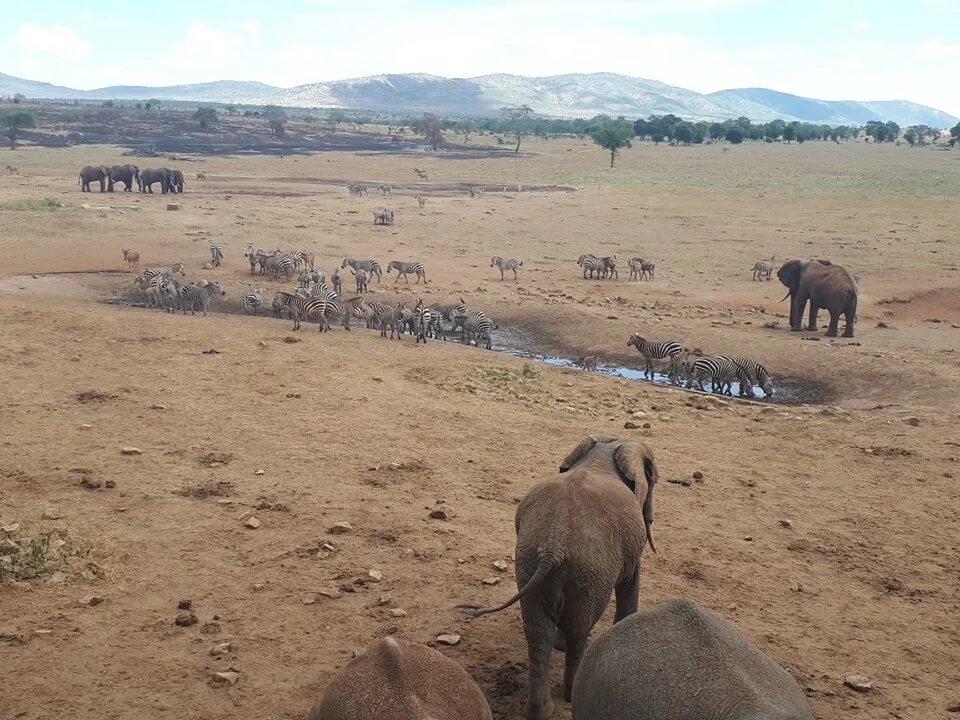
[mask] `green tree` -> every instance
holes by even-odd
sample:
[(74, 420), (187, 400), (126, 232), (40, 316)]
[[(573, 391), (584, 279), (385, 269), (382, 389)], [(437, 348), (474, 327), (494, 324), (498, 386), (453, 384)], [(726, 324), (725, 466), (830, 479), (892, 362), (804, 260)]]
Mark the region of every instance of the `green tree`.
[(903, 136), (905, 141), (907, 142), (910, 147), (914, 147), (917, 143), (918, 137), (914, 127), (911, 126), (906, 129)]
[(268, 105), (263, 107), (261, 115), (266, 118), (271, 129), (275, 136), (282, 137), (285, 135), (285, 130), (288, 119), (286, 112), (280, 107), (275, 105)]
[(533, 111), (529, 106), (525, 105), (514, 107), (505, 107), (501, 108), (501, 113), (507, 121), (505, 125), (504, 130), (515, 136), (516, 144), (514, 153), (518, 153), (521, 143), (523, 137), (529, 134), (530, 129), (529, 116)]
[(161, 110), (161, 101), (157, 99), (149, 99), (145, 104), (145, 109), (149, 111), (150, 109)]
[(328, 113), (327, 118), (332, 127), (335, 133), (338, 125), (347, 121), (348, 119), (346, 113), (341, 110), (333, 110)]
[(676, 139), (679, 143), (690, 144), (694, 141), (694, 128), (689, 122), (683, 122), (676, 125), (674, 130)]
[(709, 125), (709, 135), (712, 140), (717, 141), (723, 138), (725, 134), (725, 129), (721, 123), (716, 122)]
[(13, 97), (13, 104), (20, 104), (26, 100), (25, 94), (20, 93), (16, 93)]
[(900, 126), (896, 123), (892, 121), (889, 121), (884, 124), (887, 130), (887, 141), (895, 141), (899, 136), (901, 130)]
[(618, 120), (603, 123), (590, 134), (595, 144), (610, 152), (610, 168), (614, 167), (614, 163), (622, 148), (631, 148), (631, 138), (635, 135), (633, 126), (620, 117)]
[(783, 140), (789, 144), (792, 141), (796, 139), (796, 128), (791, 124), (783, 127), (780, 134)]
[(113, 100), (106, 100), (101, 103), (101, 107), (104, 108), (113, 108), (115, 104)]
[(456, 123), (456, 131), (464, 137), (464, 143), (469, 143), (471, 135), (477, 132), (477, 125), (475, 121), (470, 119), (466, 119)]
[(743, 143), (744, 135), (743, 131), (739, 126), (733, 125), (727, 129), (725, 139), (730, 143), (735, 145)]
[(4, 133), (11, 143), (11, 149), (15, 149), (17, 139), (23, 129), (35, 128), (37, 124), (35, 115), (31, 112), (23, 111), (18, 111), (5, 114), (0, 121), (5, 128)]
[(201, 128), (205, 130), (212, 125), (216, 124), (218, 118), (217, 111), (213, 108), (201, 107), (196, 110), (192, 117), (197, 120)]
[(429, 143), (435, 152), (443, 140), (442, 127), (442, 122), (438, 117), (431, 113), (425, 113), (422, 117), (415, 120), (412, 125), (414, 131), (423, 136), (425, 140)]
[(950, 143), (951, 148), (958, 142), (960, 142), (960, 122), (958, 122), (950, 131), (951, 138)]

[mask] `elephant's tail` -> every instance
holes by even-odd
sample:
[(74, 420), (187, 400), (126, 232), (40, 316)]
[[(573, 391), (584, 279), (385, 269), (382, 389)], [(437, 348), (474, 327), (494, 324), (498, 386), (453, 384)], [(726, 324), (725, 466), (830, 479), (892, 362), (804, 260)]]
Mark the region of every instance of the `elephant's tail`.
[(501, 611), (513, 605), (539, 586), (547, 577), (551, 573), (559, 566), (563, 559), (561, 554), (545, 551), (540, 551), (538, 559), (538, 566), (534, 574), (526, 584), (511, 598), (499, 606), (491, 608), (484, 608), (480, 606), (469, 604), (456, 605), (457, 609), (469, 610), (472, 617), (477, 618), (483, 615)]

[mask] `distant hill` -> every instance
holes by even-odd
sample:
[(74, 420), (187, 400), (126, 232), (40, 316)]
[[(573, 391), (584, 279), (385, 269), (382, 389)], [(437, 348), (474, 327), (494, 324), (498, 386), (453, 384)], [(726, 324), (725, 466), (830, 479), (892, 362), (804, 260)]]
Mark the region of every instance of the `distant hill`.
[(802, 97), (763, 88), (734, 89), (702, 94), (653, 80), (608, 73), (594, 73), (536, 77), (499, 74), (462, 79), (423, 74), (391, 74), (303, 85), (287, 89), (255, 82), (225, 81), (162, 87), (118, 86), (82, 91), (0, 74), (0, 96), (20, 93), (34, 99), (129, 100), (141, 101), (151, 99), (203, 102), (258, 104), (272, 103), (303, 107), (325, 107), (399, 113), (433, 112), (446, 115), (495, 116), (505, 105), (530, 105), (538, 115), (558, 117), (590, 117), (600, 114), (632, 118), (671, 113), (687, 119), (721, 120), (745, 116), (757, 122), (778, 119), (830, 124), (864, 124), (871, 120), (893, 120), (903, 126), (919, 124), (948, 128), (959, 120), (946, 112), (905, 101), (827, 101)]

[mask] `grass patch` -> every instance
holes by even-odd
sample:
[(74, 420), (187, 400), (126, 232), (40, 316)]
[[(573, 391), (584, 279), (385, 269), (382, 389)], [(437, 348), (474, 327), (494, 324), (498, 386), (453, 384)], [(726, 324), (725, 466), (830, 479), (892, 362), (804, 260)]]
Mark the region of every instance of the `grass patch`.
[(71, 545), (60, 533), (45, 532), (34, 536), (4, 537), (0, 534), (0, 584), (6, 580), (17, 581), (32, 581), (41, 579), (46, 575), (63, 567), (69, 558), (89, 556), (89, 548)]
[(34, 211), (47, 212), (59, 210), (65, 207), (59, 199), (46, 197), (41, 199), (17, 201), (4, 203), (0, 203), (0, 211)]

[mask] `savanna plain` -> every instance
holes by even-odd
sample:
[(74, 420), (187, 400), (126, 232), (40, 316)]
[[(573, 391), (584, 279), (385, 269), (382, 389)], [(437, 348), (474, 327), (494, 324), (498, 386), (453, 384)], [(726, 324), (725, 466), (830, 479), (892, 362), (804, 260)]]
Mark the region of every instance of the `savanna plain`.
[[(460, 602), (495, 604), (513, 594), (513, 517), (518, 500), (588, 434), (640, 437), (653, 448), (660, 470), (653, 531), (659, 553), (644, 553), (640, 604), (691, 597), (733, 623), (795, 676), (822, 720), (947, 719), (960, 706), (960, 432), (960, 215), (960, 152), (848, 143), (675, 147), (635, 144), (610, 170), (603, 151), (571, 139), (525, 142), (520, 154), (379, 152), (124, 158), (119, 147), (23, 148), (3, 153), (22, 173), (0, 175), (0, 364), (3, 380), (0, 473), (0, 540), (21, 565), (0, 584), (0, 715), (4, 718), (302, 718), (335, 671), (384, 634), (432, 644), (440, 634), (460, 635), (459, 644), (438, 648), (466, 668), (482, 688), (497, 718), (519, 717), (524, 702), (526, 647), (517, 608), (472, 621), (453, 608)], [(239, 313), (243, 292), (291, 285), (251, 274), (242, 252), (248, 245), (312, 251), (328, 274), (346, 256), (422, 261), (430, 284), (372, 282), (370, 295), (431, 303), (462, 299), (496, 319), (492, 352), (450, 341), (390, 340), (357, 325), (320, 334), (313, 323), (294, 333), (288, 320)], [(625, 341), (633, 331), (711, 353), (741, 354), (763, 363), (793, 394), (752, 403), (547, 364), (495, 351), (507, 337), (534, 353), (572, 357), (599, 354), (603, 363), (639, 367), (642, 359)], [(859, 316), (853, 340), (789, 330), (781, 284), (751, 280), (751, 265), (769, 258), (829, 258), (861, 276)], [(188, 279), (218, 280), (225, 290), (205, 318), (104, 302), (132, 297), (133, 281), (120, 250), (139, 251), (142, 267), (184, 262)], [(181, 167), (188, 180), (183, 195), (81, 194), (75, 178), (84, 164)], [(585, 252), (619, 257), (620, 280), (584, 280), (575, 258)], [(655, 281), (629, 282), (625, 261), (633, 255), (656, 261)], [(517, 282), (489, 266), (493, 254), (523, 259)], [(560, 695), (561, 659), (554, 657), (556, 717), (570, 718)], [(373, 209), (395, 208), (394, 226), (373, 226)], [(873, 690), (859, 693), (842, 683), (850, 674), (868, 677)], [(224, 247), (224, 266), (204, 270), (213, 242)], [(347, 194), (350, 181), (370, 184), (367, 198)], [(469, 197), (468, 184), (484, 184), (483, 197)], [(375, 193), (381, 183), (393, 185), (392, 199)], [(593, 633), (610, 627), (612, 607)], [(185, 612), (196, 624), (174, 624)]]

